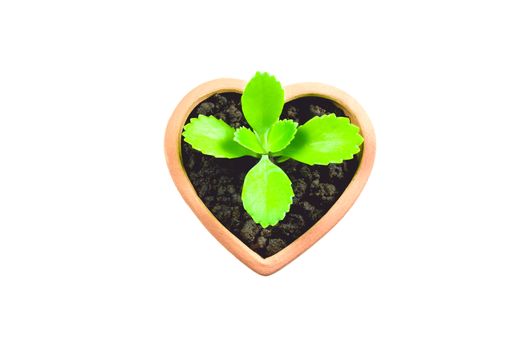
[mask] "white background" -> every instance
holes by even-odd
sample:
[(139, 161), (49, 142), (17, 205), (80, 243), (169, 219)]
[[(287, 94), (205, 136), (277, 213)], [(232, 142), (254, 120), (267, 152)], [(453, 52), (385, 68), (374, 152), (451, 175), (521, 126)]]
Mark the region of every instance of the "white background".
[[(524, 12), (521, 1), (302, 1), (295, 3), (283, 1), (227, 1), (113, 2), (1, 1), (0, 10), (0, 349), (525, 349), (524, 93), (525, 89)], [(219, 77), (250, 78), (257, 69), (273, 73), (285, 84), (316, 80), (348, 91), (365, 107), (376, 127), (378, 146), (376, 165), (362, 196), (339, 225), (304, 255), (273, 276), (264, 278), (247, 269), (215, 241), (183, 202), (169, 176), (163, 154), (163, 132), (170, 114), (186, 92), (202, 82)]]

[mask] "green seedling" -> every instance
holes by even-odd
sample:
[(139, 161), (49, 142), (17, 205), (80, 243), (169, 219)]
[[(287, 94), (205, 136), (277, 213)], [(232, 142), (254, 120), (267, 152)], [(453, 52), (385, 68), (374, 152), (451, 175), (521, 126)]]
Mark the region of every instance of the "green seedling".
[(286, 119), (279, 120), (284, 104), (284, 90), (274, 76), (258, 72), (246, 85), (241, 98), (242, 111), (251, 129), (243, 127), (235, 129), (223, 121), (213, 116), (200, 115), (185, 125), (183, 133), (184, 140), (201, 153), (218, 158), (237, 158), (247, 156), (259, 158), (258, 162), (245, 176), (241, 196), (244, 208), (254, 221), (264, 228), (275, 225), (284, 218), (290, 208), (294, 194), (291, 182), (286, 173), (276, 164), (291, 159), (310, 165), (326, 165), (352, 159), (355, 154), (359, 153), (363, 139), (357, 126), (352, 124), (347, 117), (339, 117), (334, 114), (315, 116), (300, 127), (296, 122)]

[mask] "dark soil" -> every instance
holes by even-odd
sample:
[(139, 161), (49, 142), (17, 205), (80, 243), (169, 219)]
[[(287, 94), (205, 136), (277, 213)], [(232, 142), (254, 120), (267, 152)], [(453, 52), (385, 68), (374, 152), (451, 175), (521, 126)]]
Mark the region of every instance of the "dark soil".
[[(295, 196), (289, 212), (283, 220), (276, 225), (264, 229), (253, 221), (243, 207), (241, 200), (242, 185), (246, 172), (257, 163), (257, 159), (250, 157), (235, 159), (217, 159), (194, 150), (190, 145), (182, 141), (182, 155), (184, 167), (196, 191), (205, 204), (221, 223), (253, 250), (264, 258), (273, 255), (288, 245), (305, 232), (324, 215), (340, 196), (354, 175), (358, 165), (360, 157), (338, 164), (331, 164), (327, 166), (311, 166), (291, 160), (285, 162), (279, 165), (291, 179)], [(240, 94), (234, 93), (216, 94), (202, 102), (193, 110), (188, 119), (200, 115), (213, 115), (234, 127), (248, 126), (244, 118), (240, 104)], [(316, 97), (304, 97), (285, 104), (281, 119), (292, 119), (302, 125), (314, 116), (329, 113), (335, 113), (339, 116), (344, 116), (343, 112), (329, 100)]]

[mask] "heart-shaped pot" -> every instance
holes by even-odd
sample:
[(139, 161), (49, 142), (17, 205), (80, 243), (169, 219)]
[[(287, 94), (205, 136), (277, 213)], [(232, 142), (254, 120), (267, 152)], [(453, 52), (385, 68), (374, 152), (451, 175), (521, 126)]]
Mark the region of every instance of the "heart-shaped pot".
[(197, 105), (211, 96), (218, 93), (233, 92), (241, 94), (247, 82), (235, 79), (217, 79), (200, 85), (187, 94), (178, 105), (170, 118), (165, 135), (165, 153), (168, 167), (174, 182), (184, 199), (196, 215), (213, 236), (236, 257), (254, 271), (262, 275), (269, 275), (277, 271), (292, 261), (309, 248), (331, 229), (345, 214), (353, 204), (361, 192), (370, 174), (373, 165), (375, 153), (375, 137), (373, 128), (364, 110), (352, 97), (340, 90), (327, 85), (316, 83), (304, 83), (296, 84), (285, 87), (285, 102), (308, 96), (316, 96), (330, 100), (343, 110), (345, 114), (350, 117), (352, 123), (359, 126), (364, 140), (362, 147), (361, 157), (357, 171), (347, 187), (339, 198), (323, 217), (298, 238), (279, 252), (267, 258), (263, 258), (251, 249), (219, 222), (198, 196), (184, 168), (181, 153), (181, 135), (185, 122), (190, 114)]

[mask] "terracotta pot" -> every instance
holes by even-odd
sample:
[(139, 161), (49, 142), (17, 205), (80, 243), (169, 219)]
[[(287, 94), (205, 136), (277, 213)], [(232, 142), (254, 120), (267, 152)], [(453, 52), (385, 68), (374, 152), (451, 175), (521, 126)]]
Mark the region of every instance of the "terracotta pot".
[(217, 93), (232, 92), (242, 93), (246, 82), (241, 80), (231, 79), (216, 79), (200, 85), (187, 94), (178, 105), (172, 115), (167, 126), (165, 137), (165, 154), (169, 170), (174, 182), (184, 199), (196, 215), (213, 236), (236, 257), (254, 271), (262, 275), (269, 275), (277, 271), (292, 261), (309, 248), (331, 229), (345, 214), (353, 204), (361, 192), (369, 176), (373, 165), (375, 153), (375, 137), (373, 128), (364, 110), (353, 98), (342, 91), (333, 87), (317, 83), (304, 83), (296, 84), (285, 87), (285, 102), (307, 96), (316, 96), (332, 100), (349, 116), (352, 122), (360, 127), (364, 142), (362, 146), (361, 161), (353, 178), (341, 196), (321, 219), (295, 241), (276, 254), (267, 258), (263, 258), (253, 251), (219, 222), (201, 200), (198, 196), (184, 169), (181, 154), (181, 133), (186, 120), (193, 109), (204, 100)]

